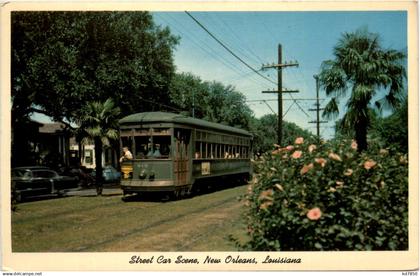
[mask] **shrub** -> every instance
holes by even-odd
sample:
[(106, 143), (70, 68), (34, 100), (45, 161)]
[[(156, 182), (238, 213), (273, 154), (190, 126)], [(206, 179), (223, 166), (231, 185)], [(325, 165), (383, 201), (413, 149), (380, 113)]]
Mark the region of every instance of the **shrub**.
[(279, 147), (254, 162), (254, 176), (249, 185), (245, 201), (247, 208), (247, 215), (249, 242), (240, 246), (247, 250), (262, 250), (266, 251), (279, 250), (406, 250), (408, 246), (408, 163), (406, 155), (396, 153), (391, 155), (389, 150), (383, 149), (373, 152), (357, 153), (357, 144), (353, 141), (345, 141), (325, 144), (318, 146), (308, 144), (299, 137), (294, 144), (284, 148)]

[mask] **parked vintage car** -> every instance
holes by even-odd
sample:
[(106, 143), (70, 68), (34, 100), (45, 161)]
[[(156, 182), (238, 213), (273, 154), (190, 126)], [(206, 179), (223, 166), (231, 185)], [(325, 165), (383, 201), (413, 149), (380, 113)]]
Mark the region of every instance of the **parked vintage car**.
[(56, 194), (60, 195), (64, 189), (69, 189), (78, 187), (79, 177), (64, 176), (60, 176), (57, 172), (46, 167), (38, 166), (32, 166), (30, 167), (19, 167), (11, 169), (12, 197), (18, 202), (26, 197), (35, 195)]
[(87, 169), (86, 167), (82, 166), (70, 166), (68, 167), (62, 167), (58, 172), (60, 175), (65, 176), (69, 176), (78, 178), (79, 182), (79, 186), (85, 188), (92, 186), (94, 186), (95, 182), (95, 178), (91, 175), (92, 169)]
[[(120, 183), (121, 173), (111, 166), (106, 166), (104, 167), (103, 168), (103, 172), (102, 174), (105, 182), (108, 183)], [(96, 170), (93, 170), (91, 174), (94, 178), (96, 175)]]

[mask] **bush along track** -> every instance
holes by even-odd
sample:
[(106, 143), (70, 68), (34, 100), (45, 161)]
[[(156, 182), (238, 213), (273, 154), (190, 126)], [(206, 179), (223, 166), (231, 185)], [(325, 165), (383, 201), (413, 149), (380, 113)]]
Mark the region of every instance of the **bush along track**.
[(283, 148), (277, 146), (272, 152), (264, 154), (260, 159), (254, 161), (255, 174), (248, 187), (245, 203), (247, 207), (246, 217), (248, 228), (249, 242), (237, 245), (246, 250), (310, 250), (408, 250), (408, 163), (407, 156), (387, 149), (377, 149), (373, 151), (358, 153), (355, 141), (344, 141), (316, 145), (307, 143), (301, 138), (297, 138), (294, 144)]

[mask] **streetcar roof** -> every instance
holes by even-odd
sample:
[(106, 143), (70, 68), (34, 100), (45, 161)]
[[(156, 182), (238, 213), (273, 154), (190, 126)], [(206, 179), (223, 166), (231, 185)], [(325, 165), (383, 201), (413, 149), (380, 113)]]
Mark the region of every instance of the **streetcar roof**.
[(238, 128), (227, 126), (222, 124), (209, 122), (201, 119), (198, 119), (179, 114), (172, 113), (166, 112), (146, 112), (140, 113), (132, 114), (121, 119), (119, 121), (120, 124), (127, 124), (150, 123), (174, 123), (207, 128), (214, 129), (249, 136), (253, 135), (249, 132)]

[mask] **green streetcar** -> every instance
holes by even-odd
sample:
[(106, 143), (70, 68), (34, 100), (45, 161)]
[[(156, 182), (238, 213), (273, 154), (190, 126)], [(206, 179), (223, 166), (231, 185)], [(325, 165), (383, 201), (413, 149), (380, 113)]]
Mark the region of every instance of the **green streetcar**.
[(124, 159), (121, 163), (121, 185), (124, 195), (146, 192), (170, 192), (177, 197), (181, 197), (191, 192), (193, 186), (198, 185), (205, 180), (216, 177), (233, 176), (238, 179), (248, 178), (251, 171), (250, 160), (251, 156), (252, 136), (249, 132), (240, 129), (172, 113), (160, 112), (147, 112), (129, 115), (120, 120), (120, 148), (127, 147), (132, 154), (133, 159)]

